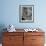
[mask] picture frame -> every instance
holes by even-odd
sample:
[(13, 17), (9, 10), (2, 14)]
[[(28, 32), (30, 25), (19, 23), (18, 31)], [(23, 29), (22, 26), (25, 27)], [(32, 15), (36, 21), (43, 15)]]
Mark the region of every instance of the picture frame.
[(30, 21), (30, 23), (34, 22), (34, 5), (19, 5), (19, 22), (22, 23), (29, 23)]

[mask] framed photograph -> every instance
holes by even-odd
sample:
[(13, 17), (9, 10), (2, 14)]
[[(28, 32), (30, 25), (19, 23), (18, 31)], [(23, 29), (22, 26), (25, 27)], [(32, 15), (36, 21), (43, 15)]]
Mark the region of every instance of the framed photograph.
[(34, 22), (34, 5), (20, 5), (19, 8), (19, 22), (25, 23)]

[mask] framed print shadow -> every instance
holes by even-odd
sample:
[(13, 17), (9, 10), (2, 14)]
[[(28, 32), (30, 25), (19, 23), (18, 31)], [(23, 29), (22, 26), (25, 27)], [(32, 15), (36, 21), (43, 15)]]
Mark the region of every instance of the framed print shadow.
[(19, 22), (25, 23), (34, 22), (34, 5), (19, 5)]

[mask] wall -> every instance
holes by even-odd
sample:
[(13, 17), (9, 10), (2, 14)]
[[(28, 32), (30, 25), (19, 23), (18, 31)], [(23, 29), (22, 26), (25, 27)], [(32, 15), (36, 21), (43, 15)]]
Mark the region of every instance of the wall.
[[(10, 24), (12, 24), (17, 28), (27, 28), (31, 27), (29, 28), (34, 27), (38, 27), (40, 25), (42, 27), (46, 28), (46, 21), (45, 23), (46, 17), (46, 12), (45, 14), (46, 10), (46, 6), (45, 3), (46, 5), (46, 0), (44, 1), (45, 0), (40, 1), (42, 0), (1, 0), (1, 9), (0, 22), (0, 26), (2, 24), (6, 26)], [(20, 23), (19, 20), (19, 5), (34, 5), (34, 23)]]

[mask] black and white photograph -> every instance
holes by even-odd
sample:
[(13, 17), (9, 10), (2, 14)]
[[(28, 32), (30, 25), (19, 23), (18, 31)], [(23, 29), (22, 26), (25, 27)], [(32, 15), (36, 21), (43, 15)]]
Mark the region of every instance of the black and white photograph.
[(20, 15), (19, 21), (22, 22), (28, 22), (26, 23), (30, 22), (34, 22), (34, 5), (20, 5), (19, 10), (19, 17)]

